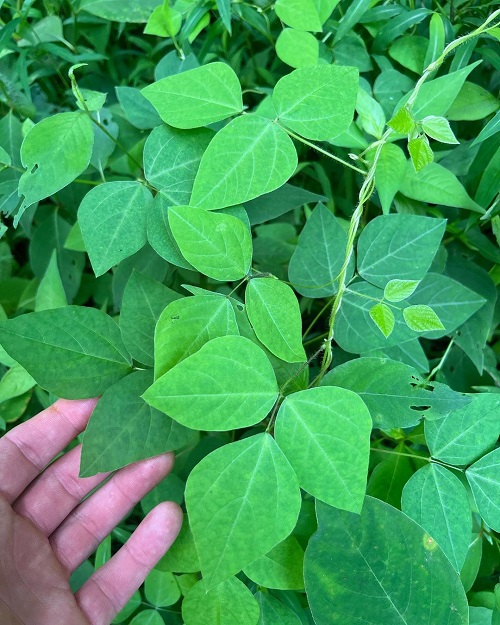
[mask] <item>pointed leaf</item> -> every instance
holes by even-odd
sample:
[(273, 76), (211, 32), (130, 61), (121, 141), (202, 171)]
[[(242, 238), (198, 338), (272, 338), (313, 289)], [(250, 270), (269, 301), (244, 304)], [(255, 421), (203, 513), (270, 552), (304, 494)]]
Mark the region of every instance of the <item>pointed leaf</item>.
[(397, 112), (387, 124), (392, 129), (399, 134), (410, 134), (414, 129), (416, 124), (412, 114), (407, 108), (403, 106)]
[(298, 615), (289, 607), (281, 602), (270, 594), (258, 591), (255, 596), (258, 602), (260, 609), (260, 620), (258, 621), (258, 625), (264, 625), (272, 623), (274, 625), (301, 625), (301, 621)]
[(184, 360), (159, 378), (144, 394), (145, 400), (180, 423), (194, 429), (220, 431), (246, 427), (253, 425), (264, 419), (277, 399), (278, 393), (276, 380), (271, 364), (261, 349), (248, 339), (238, 336), (226, 336), (212, 339), (193, 355)]
[(407, 280), (393, 279), (387, 283), (384, 289), (384, 298), (392, 302), (397, 302), (405, 300), (412, 295), (419, 284), (420, 280)]
[(440, 142), (450, 144), (459, 144), (459, 143), (450, 127), (449, 121), (446, 118), (432, 115), (424, 118), (421, 122), (423, 131), (430, 137)]
[(375, 179), (375, 183), (382, 207), (383, 214), (388, 214), (395, 195), (399, 189), (400, 180), (403, 176), (406, 169), (406, 158), (401, 148), (394, 144), (390, 143), (385, 143), (382, 147), (380, 155), (376, 166)]
[(286, 590), (303, 590), (304, 586), (303, 577), (303, 568), (304, 552), (294, 535), (290, 535), (283, 541), (278, 544), (268, 553), (262, 556), (244, 568), (244, 574), (261, 587)]
[(418, 137), (408, 142), (408, 149), (415, 172), (418, 172), (434, 161), (434, 154), (426, 137)]
[(248, 114), (233, 120), (217, 133), (204, 154), (194, 184), (190, 204), (208, 209), (217, 209), (242, 203), (274, 190), (284, 184), (293, 174), (297, 165), (297, 155), (293, 143), (284, 130), (269, 120), (254, 114)]
[(168, 213), (171, 207), (171, 203), (161, 190), (155, 197), (149, 209), (147, 220), (147, 236), (150, 244), (159, 255), (170, 263), (178, 267), (192, 270), (194, 269), (182, 255), (172, 233), (168, 218)]
[(481, 516), (488, 525), (496, 532), (500, 531), (500, 447), (480, 459), (467, 469), (466, 475), (472, 490), (477, 507)]
[(265, 433), (249, 437), (221, 447), (204, 458), (193, 470), (188, 479), (186, 490), (186, 502), (192, 529), (201, 562), (201, 567), (207, 590), (214, 587), (266, 553), (290, 534), (296, 523), (300, 509), (300, 490), (294, 471), (272, 437)]
[(426, 305), (414, 305), (403, 309), (403, 314), (405, 321), (409, 328), (417, 332), (424, 332), (444, 329), (444, 326), (433, 309)]
[(243, 106), (242, 102), (241, 87), (237, 76), (229, 65), (220, 62), (216, 62), (166, 77), (144, 88), (141, 93), (148, 99), (158, 112), (162, 120), (171, 126), (182, 129), (196, 128), (225, 119), (242, 111)]
[(369, 312), (370, 316), (382, 333), (387, 337), (391, 334), (394, 328), (395, 322), (394, 315), (391, 310), (387, 305), (382, 303), (378, 303), (371, 308)]
[(59, 271), (57, 261), (57, 250), (54, 251), (44, 276), (39, 285), (36, 296), (35, 305), (35, 312), (64, 307), (68, 304), (64, 288)]

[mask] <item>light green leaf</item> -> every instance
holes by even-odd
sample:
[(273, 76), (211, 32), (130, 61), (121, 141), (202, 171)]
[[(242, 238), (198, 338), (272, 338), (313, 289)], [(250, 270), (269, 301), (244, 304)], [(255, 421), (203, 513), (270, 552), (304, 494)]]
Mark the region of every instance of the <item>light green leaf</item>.
[(291, 288), (284, 283), (273, 278), (258, 278), (250, 280), (245, 293), (245, 301), (247, 314), (258, 338), (274, 355), (287, 362), (305, 362), (307, 358), (302, 343), (302, 326), (301, 315), (298, 302)]
[(360, 513), (365, 495), (372, 421), (367, 408), (360, 398), (354, 392), (343, 389), (326, 386), (298, 392), (287, 397), (280, 408), (276, 421), (275, 430), (276, 441), (285, 454), (296, 473), (301, 487), (316, 498), (342, 509)]
[(397, 302), (405, 300), (413, 294), (420, 282), (419, 280), (407, 280), (393, 279), (387, 283), (384, 289), (384, 298), (392, 302)]
[(94, 397), (103, 393), (106, 388), (127, 374), (131, 368), (131, 360), (123, 344), (117, 324), (108, 316), (96, 309), (87, 307), (69, 306), (62, 308), (26, 314), (0, 323), (0, 343), (4, 349), (30, 373), (40, 386), (60, 397), (71, 399)]
[(170, 606), (177, 602), (181, 596), (181, 592), (174, 575), (170, 572), (166, 572), (153, 568), (146, 578), (144, 584), (144, 593), (146, 598), (149, 603), (157, 607)]
[(140, 612), (130, 621), (130, 625), (164, 625), (164, 622), (160, 614), (157, 610), (151, 609), (145, 609)]
[(155, 335), (155, 378), (158, 378), (180, 362), (200, 349), (207, 342), (217, 337), (229, 335), (239, 335), (234, 309), (228, 298), (214, 294), (182, 298), (169, 304), (162, 313), (156, 326)]
[(200, 571), (200, 567), (198, 555), (191, 530), (189, 524), (187, 515), (184, 514), (183, 524), (179, 534), (174, 543), (158, 563), (155, 568), (160, 570), (173, 572), (192, 573)]
[[(298, 243), (289, 265), (289, 279), (296, 291), (305, 296), (313, 298), (319, 298), (333, 295), (337, 290), (338, 275), (342, 266), (347, 245), (347, 236), (345, 231), (332, 213), (323, 204), (318, 204), (309, 217), (299, 236)], [(349, 280), (353, 272), (353, 267), (351, 263), (346, 277)]]
[(327, 140), (347, 130), (353, 119), (359, 76), (358, 68), (324, 64), (295, 70), (278, 81), (273, 92), (273, 103), (280, 122), (292, 130), (309, 139)]
[(153, 199), (151, 194), (145, 186), (135, 181), (119, 181), (100, 184), (86, 194), (78, 209), (78, 219), (85, 244), (95, 275), (100, 276), (124, 259), (132, 255), (144, 246), (147, 240), (146, 227), (147, 214)]
[(294, 535), (290, 535), (283, 541), (279, 543), (268, 553), (262, 556), (244, 568), (244, 574), (257, 584), (264, 587), (269, 588), (285, 590), (303, 590), (304, 586), (303, 577), (303, 568), (304, 552)]
[(459, 143), (450, 127), (449, 121), (446, 118), (432, 115), (424, 118), (421, 122), (423, 131), (430, 137), (440, 142), (450, 144), (459, 144)]
[(179, 294), (146, 275), (145, 276), (134, 269), (128, 281), (123, 295), (119, 323), (123, 341), (129, 352), (134, 359), (148, 366), (154, 366), (154, 337), (156, 324), (162, 312), (168, 304), (181, 297)]
[(430, 389), (414, 368), (403, 363), (387, 359), (371, 357), (364, 357), (349, 361), (335, 368), (323, 378), (322, 385), (330, 385), (351, 390), (358, 394), (367, 406), (373, 420), (374, 427), (386, 430), (397, 428), (408, 428), (417, 425), (422, 417), (445, 415), (452, 410), (456, 410), (468, 405), (471, 401), (468, 397), (452, 391), (442, 393), (440, 385)]
[(463, 85), (458, 95), (451, 106), (447, 114), (448, 120), (478, 120), (483, 119), (496, 111), (499, 107), (499, 101), (495, 96), (482, 86), (472, 82), (466, 81)]
[(466, 470), (466, 476), (471, 487), (474, 498), (478, 509), (481, 516), (488, 525), (496, 532), (500, 531), (500, 448), (497, 448), (476, 462)]
[(12, 162), (11, 157), (6, 150), (2, 147), (0, 147), (0, 164), (9, 166)]
[(258, 602), (260, 609), (260, 620), (258, 621), (258, 625), (265, 625), (269, 624), (276, 625), (301, 625), (301, 621), (298, 615), (289, 607), (282, 603), (271, 594), (258, 591), (255, 596)]
[(379, 216), (369, 222), (360, 235), (357, 248), (358, 254), (358, 271), (364, 279), (379, 287), (384, 287), (393, 279), (421, 280), (428, 270), (437, 251), (446, 227), (446, 220), (414, 215), (395, 214)]
[[(422, 625), (423, 614), (428, 625), (462, 625), (468, 622), (468, 604), (460, 579), (449, 561), (434, 540), (417, 524), (398, 510), (379, 500), (367, 496), (360, 517), (317, 502), (319, 530), (312, 538), (306, 551), (305, 566), (306, 591), (316, 625), (357, 625), (361, 622), (371, 625)], [(332, 554), (335, 554), (335, 563), (332, 567)]]
[(411, 133), (415, 127), (415, 121), (413, 116), (411, 112), (403, 105), (397, 112), (387, 123), (388, 126), (393, 129), (397, 133), (406, 135)]
[[(329, 15), (320, 14), (320, 2), (317, 0), (277, 0), (275, 5), (276, 15), (287, 25), (298, 30), (317, 32), (321, 32), (323, 23)], [(337, 4), (339, 0), (330, 0), (329, 4), (331, 7), (330, 13)]]
[(280, 187), (293, 175), (297, 165), (297, 155), (293, 143), (285, 131), (270, 120), (254, 114), (247, 114), (233, 120), (220, 130), (211, 142), (204, 154), (194, 184), (190, 204), (208, 209), (217, 209), (243, 203)]
[(408, 143), (408, 148), (413, 166), (416, 172), (418, 172), (434, 161), (434, 154), (429, 144), (428, 139), (424, 136), (410, 140)]
[(473, 394), (469, 405), (461, 409), (452, 412), (441, 420), (425, 421), (425, 433), (427, 444), (432, 456), (447, 463), (459, 466), (470, 464), (492, 448), (500, 435), (500, 397), (495, 394)]
[(313, 66), (318, 63), (319, 53), (319, 42), (311, 33), (289, 28), (285, 28), (280, 34), (275, 44), (277, 56), (285, 63), (294, 68), (299, 68)]
[(500, 131), (500, 112), (497, 112), (495, 116), (489, 121), (474, 140), (471, 145), (472, 147), (486, 140), (486, 139)]
[(390, 143), (385, 143), (382, 147), (379, 158), (376, 165), (375, 180), (376, 187), (384, 214), (388, 214), (393, 200), (396, 193), (399, 189), (400, 181), (404, 174), (406, 167), (406, 158), (401, 148), (394, 144)]
[(188, 205), (194, 181), (203, 154), (214, 135), (213, 131), (205, 128), (190, 130), (181, 130), (163, 125), (154, 129), (148, 137), (144, 146), (144, 174), (147, 181), (157, 189), (160, 190), (170, 205)]
[(23, 367), (16, 363), (14, 363), (10, 369), (3, 376), (0, 381), (0, 404), (9, 400), (23, 395), (36, 385), (35, 381), (32, 377)]
[(364, 130), (369, 134), (379, 139), (381, 138), (384, 132), (386, 121), (385, 115), (381, 105), (373, 98), (368, 94), (362, 86), (357, 89), (356, 110), (357, 111)]
[(164, 122), (176, 128), (185, 129), (201, 127), (227, 118), (241, 112), (243, 107), (242, 100), (241, 87), (237, 76), (230, 66), (221, 62), (214, 62), (206, 65), (166, 77), (142, 89), (142, 93), (153, 105)]
[(373, 306), (369, 311), (370, 316), (385, 337), (388, 337), (393, 331), (395, 323), (394, 315), (387, 304), (379, 303)]
[(252, 242), (249, 230), (239, 219), (231, 215), (220, 213), (210, 212), (203, 209), (184, 206), (182, 207), (171, 207), (168, 212), (169, 223), (175, 240), (179, 247), (182, 254), (190, 264), (202, 273), (217, 280), (230, 281), (241, 279), (249, 272), (252, 258)]
[(98, 473), (112, 471), (131, 463), (183, 447), (193, 441), (193, 432), (167, 417), (144, 402), (140, 395), (153, 383), (152, 371), (148, 370), (136, 371), (115, 383), (106, 390), (94, 410), (84, 435), (80, 473), (81, 478)]
[(189, 475), (186, 490), (186, 502), (192, 529), (201, 562), (201, 567), (207, 590), (214, 587), (266, 553), (290, 534), (297, 521), (301, 502), (300, 490), (294, 471), (272, 437), (267, 432), (242, 439), (219, 448), (204, 458)]
[(186, 625), (236, 625), (256, 625), (259, 618), (259, 606), (253, 595), (244, 583), (235, 577), (231, 577), (207, 592), (205, 580), (198, 581), (188, 592), (182, 604), (182, 616)]
[(141, 3), (134, 0), (82, 0), (80, 3), (80, 9), (107, 20), (122, 22), (146, 22), (152, 12), (158, 5), (158, 0), (141, 0)]
[(182, 23), (182, 13), (170, 6), (168, 0), (163, 2), (163, 5), (157, 6), (149, 18), (143, 33), (165, 37), (174, 37), (179, 33)]
[(213, 339), (201, 347), (197, 352), (181, 362), (161, 376), (144, 394), (145, 400), (180, 423), (194, 429), (220, 431), (246, 427), (253, 425), (265, 418), (278, 396), (277, 384), (271, 364), (261, 349), (248, 339), (238, 336), (225, 336)]
[(81, 231), (78, 221), (76, 221), (71, 228), (68, 234), (64, 243), (64, 249), (80, 252), (85, 252), (86, 250)]
[[(91, 157), (94, 138), (92, 123), (87, 115), (82, 112), (65, 112), (48, 117), (39, 122), (28, 132), (21, 146), (21, 161), (26, 170), (22, 175), (19, 181), (19, 195), (24, 195), (23, 207), (27, 207), (42, 199), (52, 195), (69, 184), (87, 168)], [(21, 215), (18, 211), (14, 226), (18, 223)]]
[(41, 281), (37, 291), (35, 302), (35, 311), (39, 311), (60, 308), (67, 305), (67, 300), (66, 295), (59, 271), (57, 261), (57, 251), (54, 249), (50, 261), (44, 276)]
[(405, 321), (409, 328), (417, 332), (424, 332), (444, 329), (444, 326), (433, 309), (426, 305), (416, 305), (403, 308), (403, 316)]
[(182, 255), (172, 233), (168, 218), (168, 212), (171, 207), (171, 203), (161, 190), (155, 197), (149, 209), (147, 220), (147, 235), (149, 243), (159, 255), (173, 265), (186, 269), (194, 269)]
[(410, 479), (405, 486), (402, 496), (402, 511), (410, 517), (432, 536), (436, 541), (455, 568), (458, 573), (464, 564), (468, 549), (472, 528), (472, 520), (468, 493), (461, 481), (452, 473), (442, 466), (432, 463), (418, 470)]

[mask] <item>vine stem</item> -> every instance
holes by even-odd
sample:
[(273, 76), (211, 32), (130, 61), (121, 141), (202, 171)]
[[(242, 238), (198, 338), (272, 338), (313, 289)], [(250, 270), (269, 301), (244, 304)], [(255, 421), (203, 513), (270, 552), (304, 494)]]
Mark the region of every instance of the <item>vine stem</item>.
[[(354, 250), (354, 243), (363, 213), (364, 206), (371, 196), (375, 187), (375, 173), (382, 149), (390, 136), (394, 131), (390, 127), (384, 134), (381, 139), (373, 143), (365, 152), (375, 148), (374, 157), (368, 172), (364, 172), (366, 176), (358, 196), (358, 203), (351, 218), (348, 231), (348, 238), (345, 257), (339, 276), (339, 287), (333, 303), (329, 321), (328, 335), (325, 341), (324, 353), (320, 371), (313, 384), (318, 384), (330, 366), (332, 359), (332, 345), (334, 334), (335, 321), (346, 290), (346, 281), (347, 269)], [(489, 16), (482, 25), (473, 31), (453, 41), (445, 47), (442, 54), (424, 70), (423, 74), (417, 82), (405, 106), (409, 112), (415, 103), (421, 88), (426, 81), (442, 64), (448, 54), (463, 43), (496, 27), (499, 24), (488, 25), (500, 16), (500, 8)]]
[(432, 457), (424, 456), (420, 456), (416, 454), (412, 454), (388, 449), (383, 449), (375, 447), (370, 447), (371, 451), (384, 453), (412, 458), (412, 459), (424, 461), (433, 464), (437, 464), (444, 467), (462, 472), (466, 471), (461, 468), (455, 466), (438, 460)]

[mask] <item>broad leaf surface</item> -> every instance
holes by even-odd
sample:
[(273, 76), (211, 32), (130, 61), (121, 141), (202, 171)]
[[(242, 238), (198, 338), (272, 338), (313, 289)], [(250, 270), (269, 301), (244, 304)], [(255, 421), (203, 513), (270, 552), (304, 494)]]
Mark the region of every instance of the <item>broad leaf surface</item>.
[(266, 553), (290, 534), (296, 523), (300, 509), (300, 490), (295, 473), (272, 437), (265, 433), (249, 437), (221, 447), (203, 459), (193, 470), (188, 479), (186, 490), (186, 502), (192, 529), (201, 562), (201, 568), (207, 589), (214, 587)]
[(466, 470), (466, 475), (468, 480), (478, 509), (481, 516), (490, 527), (496, 532), (500, 531), (500, 448), (491, 452), (479, 460)]
[(146, 227), (148, 211), (153, 200), (151, 193), (146, 187), (136, 181), (116, 181), (102, 184), (92, 189), (84, 198), (78, 210), (78, 219), (87, 251), (96, 276), (100, 276), (122, 260), (135, 253), (145, 245), (147, 238)]
[(406, 158), (402, 149), (398, 146), (391, 143), (387, 143), (383, 145), (377, 164), (375, 175), (375, 182), (384, 215), (389, 213), (391, 205), (395, 195), (399, 189), (400, 181), (404, 174), (406, 169)]
[(4, 349), (32, 375), (40, 386), (60, 397), (75, 399), (101, 395), (109, 386), (127, 374), (131, 368), (131, 360), (123, 344), (117, 324), (108, 316), (94, 308), (67, 306), (68, 307), (26, 314), (0, 323), (0, 343)]
[(393, 279), (422, 280), (429, 268), (440, 244), (446, 225), (445, 220), (414, 215), (393, 214), (376, 217), (363, 229), (358, 242), (358, 270), (361, 276), (374, 285), (384, 288), (388, 282)]
[(304, 586), (303, 575), (303, 568), (304, 552), (294, 535), (290, 535), (283, 541), (278, 544), (268, 553), (262, 556), (244, 568), (244, 574), (257, 584), (264, 587), (269, 588), (285, 590), (303, 590)]
[(217, 133), (204, 154), (194, 184), (190, 204), (208, 209), (217, 209), (243, 203), (270, 192), (284, 184), (293, 174), (297, 165), (297, 154), (292, 141), (285, 131), (269, 120), (254, 114), (248, 114), (233, 120)]
[(155, 329), (155, 377), (157, 378), (169, 370), (182, 360), (198, 351), (205, 343), (217, 337), (229, 335), (238, 335), (239, 331), (233, 307), (228, 298), (213, 294), (207, 294), (202, 296), (186, 297), (171, 303), (162, 312)]
[(143, 0), (139, 3), (134, 0), (83, 0), (80, 4), (80, 9), (102, 18), (119, 22), (146, 22), (149, 17), (158, 4), (158, 0)]
[(271, 278), (255, 278), (250, 281), (245, 292), (245, 301), (247, 314), (258, 338), (275, 356), (288, 362), (303, 362), (307, 359), (302, 343), (302, 327), (301, 316), (298, 302), (291, 288), (281, 281)]
[[(317, 503), (319, 530), (312, 538), (306, 551), (305, 562), (305, 577), (306, 591), (316, 625), (357, 625), (361, 622), (371, 625), (444, 625), (462, 625), (468, 622), (468, 608), (467, 601), (459, 576), (437, 544), (420, 526), (396, 509), (376, 499), (366, 497), (361, 515), (338, 510), (321, 502)], [(331, 565), (335, 553), (335, 566)]]
[(455, 475), (445, 468), (432, 462), (418, 470), (410, 479), (405, 486), (402, 496), (402, 511), (415, 521), (435, 539), (456, 570), (460, 572), (464, 563), (468, 550), (472, 527), (472, 520), (468, 495), (467, 491), (462, 483)]
[(250, 269), (252, 257), (252, 242), (249, 230), (238, 218), (227, 214), (210, 212), (203, 209), (186, 207), (171, 207), (168, 212), (169, 223), (175, 240), (179, 247), (182, 254), (190, 264), (202, 273), (217, 280), (226, 281), (238, 280), (244, 277)]
[(261, 421), (267, 414), (277, 399), (278, 393), (276, 379), (271, 365), (263, 351), (248, 339), (238, 336), (223, 336), (212, 340), (201, 347), (197, 352), (181, 362), (161, 376), (144, 394), (146, 401), (182, 424), (194, 429), (219, 431), (247, 427)]
[(290, 395), (284, 401), (279, 411), (275, 427), (276, 440), (296, 472), (301, 487), (316, 498), (336, 507), (354, 512), (360, 512), (365, 494), (372, 422), (368, 409), (359, 397), (353, 391), (326, 386), (319, 388), (313, 388)]
[(168, 218), (168, 212), (172, 205), (168, 198), (160, 191), (155, 197), (149, 209), (147, 220), (147, 235), (148, 241), (155, 251), (164, 259), (175, 266), (187, 269), (193, 269), (192, 265), (183, 257), (172, 233)]
[(426, 421), (425, 426), (426, 441), (431, 453), (435, 458), (454, 465), (468, 465), (492, 448), (500, 435), (500, 397), (496, 394), (487, 394), (475, 394), (471, 396), (471, 402), (466, 406), (449, 414), (440, 420)]
[(172, 573), (163, 571), (153, 568), (146, 578), (144, 585), (144, 592), (146, 600), (155, 607), (170, 606), (176, 603), (181, 598), (181, 591), (175, 577)]
[(158, 112), (162, 120), (171, 126), (181, 129), (198, 128), (227, 118), (242, 111), (243, 106), (242, 101), (241, 88), (238, 78), (229, 65), (220, 62), (216, 62), (166, 77), (144, 88), (141, 93), (148, 99)]
[(347, 130), (353, 119), (359, 77), (358, 68), (326, 64), (296, 70), (280, 79), (273, 90), (273, 103), (280, 122), (290, 129), (307, 138), (317, 140), (327, 140)]
[(269, 624), (278, 625), (301, 625), (301, 621), (298, 615), (289, 607), (281, 602), (273, 596), (271, 594), (258, 591), (255, 596), (258, 602), (260, 609), (260, 620), (258, 621), (258, 625), (265, 625)]
[(184, 513), (183, 523), (179, 534), (172, 546), (156, 565), (156, 568), (161, 570), (179, 573), (192, 573), (200, 571), (200, 566), (199, 559), (194, 540), (187, 515)]

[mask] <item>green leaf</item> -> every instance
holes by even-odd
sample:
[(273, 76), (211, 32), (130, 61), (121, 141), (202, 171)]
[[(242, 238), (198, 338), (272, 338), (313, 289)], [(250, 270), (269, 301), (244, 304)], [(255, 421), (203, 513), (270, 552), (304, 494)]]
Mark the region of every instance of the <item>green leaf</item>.
[(319, 53), (319, 42), (311, 33), (289, 28), (285, 28), (279, 35), (275, 45), (277, 56), (285, 63), (294, 68), (299, 68), (313, 66), (318, 63)]
[(321, 0), (277, 0), (275, 7), (276, 15), (287, 25), (298, 30), (318, 32), (321, 32), (323, 24), (329, 16), (340, 0), (328, 0), (321, 2)]
[(139, 90), (135, 88), (126, 86), (115, 87), (117, 97), (125, 116), (132, 125), (137, 128), (143, 130), (153, 129), (161, 124), (161, 120), (155, 109)]
[[(296, 291), (305, 296), (313, 298), (319, 298), (336, 294), (338, 276), (344, 260), (347, 243), (347, 234), (336, 217), (322, 204), (318, 204), (309, 217), (299, 236), (298, 243), (289, 265), (289, 279)], [(352, 275), (353, 269), (351, 262), (347, 275), (348, 281)]]
[(186, 625), (233, 625), (237, 623), (241, 625), (256, 625), (259, 618), (259, 606), (253, 595), (244, 583), (235, 577), (231, 577), (207, 592), (205, 580), (198, 581), (188, 592), (182, 604), (182, 616)]
[[(159, 504), (165, 501), (173, 501), (182, 506), (184, 498), (185, 482), (174, 473), (169, 473), (166, 477), (142, 498), (140, 504), (144, 515), (148, 514), (155, 507)], [(198, 436), (189, 430), (190, 437), (189, 444), (191, 446), (197, 442)]]
[(35, 381), (25, 369), (18, 364), (14, 362), (11, 367), (0, 380), (0, 404), (9, 400), (23, 395), (36, 385)]
[(170, 606), (177, 602), (181, 598), (181, 593), (175, 577), (172, 573), (154, 569), (152, 569), (145, 579), (144, 586), (144, 593), (146, 598), (149, 603), (157, 607)]
[(471, 145), (472, 147), (484, 141), (495, 134), (500, 131), (500, 110), (485, 126), (474, 140)]
[(374, 427), (385, 430), (396, 428), (407, 428), (415, 426), (424, 417), (442, 415), (470, 404), (470, 399), (456, 392), (440, 393), (440, 386), (425, 385), (424, 381), (413, 367), (393, 360), (370, 357), (364, 357), (349, 361), (335, 368), (323, 378), (322, 385), (330, 385), (351, 390), (358, 394), (367, 406), (373, 420)]
[(407, 280), (393, 279), (387, 283), (384, 289), (384, 298), (392, 302), (397, 302), (405, 300), (413, 294), (420, 282), (419, 280)]
[(149, 209), (147, 220), (147, 236), (150, 244), (159, 255), (173, 265), (186, 269), (194, 269), (182, 255), (172, 233), (168, 218), (168, 213), (171, 206), (170, 200), (160, 191), (155, 197)]
[(176, 128), (185, 129), (201, 127), (227, 118), (241, 112), (243, 107), (242, 100), (241, 87), (237, 76), (230, 66), (221, 62), (214, 62), (206, 65), (166, 77), (142, 89), (142, 94), (148, 99), (158, 112), (163, 121)]
[[(371, 625), (422, 625), (423, 614), (428, 625), (462, 625), (468, 622), (468, 607), (466, 597), (458, 575), (435, 541), (418, 525), (401, 512), (381, 501), (367, 496), (360, 516), (336, 509), (318, 502), (317, 507), (319, 530), (312, 538), (306, 551), (305, 568), (306, 590), (314, 620), (317, 625), (356, 625), (361, 622)], [(335, 554), (335, 563), (332, 567), (332, 554)]]
[(160, 614), (157, 610), (153, 609), (145, 609), (140, 612), (130, 621), (130, 625), (164, 625), (164, 622)]
[(499, 107), (498, 99), (495, 96), (482, 86), (472, 82), (466, 81), (463, 85), (458, 95), (451, 106), (447, 114), (448, 119), (453, 120), (470, 120), (470, 121), (483, 119), (487, 117), (492, 113), (496, 112)]
[(245, 292), (245, 301), (247, 314), (258, 338), (274, 355), (288, 362), (305, 362), (307, 358), (302, 343), (302, 321), (298, 302), (291, 288), (284, 283), (273, 278), (257, 278), (250, 281)]
[(446, 220), (442, 219), (412, 215), (395, 214), (379, 216), (369, 222), (360, 235), (357, 248), (358, 254), (358, 271), (364, 279), (379, 287), (384, 287), (393, 279), (421, 280), (427, 272), (437, 251), (446, 227)]
[(434, 154), (429, 144), (428, 139), (424, 136), (410, 140), (408, 143), (408, 148), (413, 166), (416, 172), (420, 171), (429, 164), (434, 161)]
[(165, 37), (174, 37), (179, 33), (182, 23), (182, 13), (170, 6), (168, 0), (163, 2), (163, 5), (157, 6), (149, 18), (143, 33)]
[(470, 485), (479, 513), (486, 523), (496, 532), (500, 531), (500, 474), (499, 470), (500, 462), (500, 447), (485, 456), (476, 462), (466, 470), (466, 476)]
[(67, 300), (66, 295), (59, 271), (57, 261), (57, 251), (54, 249), (50, 261), (44, 276), (41, 281), (37, 291), (35, 303), (35, 311), (40, 311), (64, 307), (67, 305)]
[(255, 596), (258, 602), (260, 609), (260, 620), (258, 621), (258, 625), (264, 625), (272, 623), (274, 625), (301, 625), (301, 621), (298, 615), (290, 608), (268, 593), (258, 591)]
[(226, 336), (213, 339), (201, 347), (197, 352), (181, 362), (161, 376), (144, 394), (145, 400), (180, 423), (194, 429), (220, 431), (246, 427), (253, 425), (264, 419), (276, 401), (278, 394), (277, 384), (272, 367), (263, 351), (248, 339), (238, 336)]
[(382, 147), (376, 167), (375, 178), (375, 182), (382, 208), (383, 214), (388, 214), (395, 195), (399, 188), (400, 181), (404, 174), (406, 169), (406, 158), (401, 148), (394, 144), (390, 143), (385, 143)]
[[(406, 456), (394, 454), (383, 454), (384, 459), (376, 465), (370, 475), (367, 486), (367, 494), (383, 501), (399, 509), (401, 506), (401, 497), (404, 485), (413, 474), (412, 460)], [(401, 451), (405, 453), (403, 445), (396, 447), (394, 451)]]
[(380, 140), (384, 132), (386, 121), (385, 115), (381, 105), (365, 91), (365, 89), (360, 85), (357, 91), (356, 105), (356, 109), (363, 127), (364, 131)]
[(124, 259), (132, 255), (144, 246), (147, 240), (146, 227), (147, 213), (152, 202), (152, 195), (144, 185), (134, 181), (119, 181), (100, 184), (86, 194), (78, 209), (78, 218), (85, 244), (95, 275), (100, 276)]
[(299, 69), (293, 71), (279, 80), (273, 91), (273, 102), (279, 120), (282, 124), (306, 138), (318, 140), (327, 140), (347, 130), (353, 120), (359, 77), (358, 68), (333, 65), (318, 65), (318, 66)]
[(433, 309), (426, 305), (414, 305), (403, 309), (403, 313), (404, 319), (409, 328), (419, 333), (428, 331), (444, 329), (444, 326)]
[(470, 464), (492, 448), (500, 435), (500, 422), (498, 418), (500, 407), (500, 398), (495, 394), (473, 394), (469, 405), (453, 412), (439, 420), (426, 421), (425, 426), (426, 441), (432, 456), (444, 462), (458, 466)]
[[(24, 195), (23, 207), (27, 207), (42, 199), (52, 195), (69, 184), (88, 167), (92, 152), (94, 138), (92, 123), (87, 115), (82, 112), (65, 112), (48, 117), (37, 123), (28, 133), (24, 139), (21, 149), (21, 161), (26, 170), (22, 175), (19, 181), (19, 195)], [(18, 223), (21, 215), (18, 211), (14, 226)]]
[(200, 571), (200, 567), (198, 555), (187, 517), (185, 513), (182, 527), (179, 534), (174, 543), (158, 563), (155, 568), (165, 571), (175, 572), (192, 573)]
[(403, 490), (402, 501), (402, 511), (415, 521), (434, 538), (455, 568), (458, 573), (464, 564), (468, 549), (472, 528), (472, 520), (468, 494), (462, 482), (452, 473), (444, 467), (431, 463), (418, 470), (410, 479)]
[(365, 494), (372, 423), (370, 415), (363, 401), (353, 392), (343, 389), (326, 386), (298, 392), (287, 397), (280, 408), (276, 421), (275, 430), (276, 441), (285, 454), (296, 473), (301, 487), (316, 498), (342, 509), (360, 513)]
[(208, 209), (217, 209), (243, 203), (270, 192), (284, 184), (294, 174), (297, 164), (297, 154), (292, 141), (284, 130), (271, 121), (254, 114), (247, 114), (233, 120), (220, 130), (211, 142), (204, 154), (194, 184), (190, 204)]
[(103, 472), (113, 471), (128, 464), (166, 452), (178, 449), (192, 442), (194, 433), (143, 402), (141, 395), (153, 381), (152, 371), (148, 370), (136, 371), (107, 388), (94, 410), (84, 435), (80, 473), (81, 478)]
[(232, 34), (231, 19), (231, 0), (216, 0), (216, 5), (222, 20), (230, 36)]
[(205, 128), (190, 130), (180, 130), (163, 125), (154, 129), (148, 137), (144, 146), (144, 174), (147, 181), (161, 192), (170, 205), (188, 205), (194, 181), (203, 154), (214, 135), (212, 131)]
[(304, 586), (303, 577), (303, 568), (304, 552), (294, 535), (290, 535), (283, 541), (279, 543), (268, 553), (262, 556), (244, 568), (243, 573), (258, 585), (268, 588), (287, 590), (303, 590)]
[(184, 359), (193, 354), (209, 341), (217, 337), (239, 334), (233, 307), (228, 298), (220, 295), (208, 294), (202, 296), (186, 297), (171, 303), (164, 309), (158, 321), (155, 332), (155, 377), (158, 378)]
[(459, 144), (459, 143), (450, 127), (449, 121), (446, 118), (432, 115), (424, 118), (421, 122), (423, 131), (430, 137), (440, 142), (450, 144)]
[(386, 124), (396, 132), (400, 134), (411, 134), (415, 127), (415, 121), (413, 116), (411, 112), (403, 105), (397, 112)]
[(370, 316), (385, 337), (388, 337), (393, 331), (395, 323), (394, 315), (387, 304), (379, 303), (373, 306), (369, 311)]
[(252, 258), (252, 242), (249, 230), (238, 218), (227, 214), (210, 212), (203, 209), (185, 206), (181, 207), (171, 207), (168, 212), (169, 223), (175, 240), (179, 247), (182, 254), (190, 264), (202, 273), (217, 280), (230, 281), (241, 279), (249, 272)]
[(134, 269), (127, 283), (123, 296), (119, 324), (124, 344), (134, 359), (148, 366), (154, 366), (154, 343), (155, 327), (162, 312), (168, 304), (181, 297), (179, 294), (146, 275), (140, 273)]
[(94, 397), (103, 393), (106, 388), (127, 374), (131, 368), (131, 360), (123, 344), (118, 327), (111, 318), (94, 308), (67, 306), (68, 307), (26, 314), (0, 323), (0, 343), (8, 353), (30, 373), (40, 386), (60, 397), (71, 399)]
[(186, 490), (186, 502), (195, 541), (200, 557), (202, 571), (207, 590), (214, 587), (266, 553), (290, 534), (298, 518), (301, 500), (299, 486), (294, 471), (272, 437), (267, 432), (242, 439), (219, 448), (204, 458), (189, 475)]
[(134, 0), (82, 0), (80, 3), (80, 9), (104, 19), (120, 22), (146, 22), (152, 12), (158, 5), (158, 0), (143, 0), (139, 3)]

